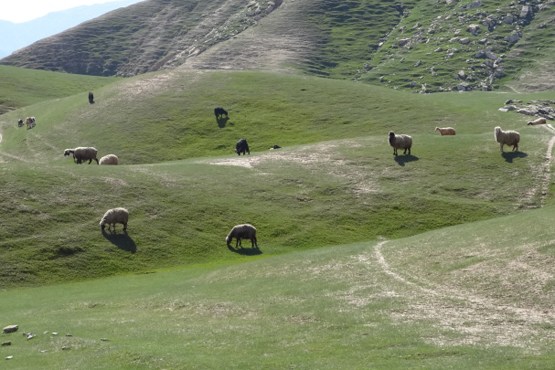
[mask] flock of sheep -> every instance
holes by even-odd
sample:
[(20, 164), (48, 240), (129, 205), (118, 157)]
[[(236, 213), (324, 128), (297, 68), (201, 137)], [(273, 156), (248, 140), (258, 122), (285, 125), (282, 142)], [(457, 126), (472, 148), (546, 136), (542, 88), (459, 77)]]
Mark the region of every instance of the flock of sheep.
[[(120, 159), (114, 154), (109, 154), (97, 159), (98, 152), (96, 148), (92, 147), (78, 147), (70, 149), (65, 149), (64, 156), (68, 156), (72, 155), (75, 163), (80, 164), (87, 160), (89, 164), (94, 160), (98, 165), (117, 165)], [(241, 224), (233, 227), (225, 239), (228, 248), (231, 248), (231, 243), (234, 238), (236, 239), (235, 248), (242, 248), (241, 239), (250, 239), (252, 248), (258, 248), (256, 233), (256, 228), (250, 224)], [(103, 233), (107, 224), (108, 230), (114, 232), (118, 223), (123, 224), (123, 229), (126, 233), (129, 217), (129, 213), (127, 209), (119, 207), (106, 211), (99, 224)], [(504, 131), (498, 126), (494, 128), (494, 135), (496, 142), (500, 144), (500, 150), (503, 152), (504, 145), (512, 146), (512, 151), (517, 151), (519, 147), (520, 135), (517, 131), (511, 130)], [(391, 130), (388, 135), (389, 143), (394, 150), (393, 155), (398, 156), (398, 150), (403, 150), (404, 155), (411, 155), (411, 149), (414, 141), (410, 135), (402, 134), (396, 134)], [(236, 144), (236, 153), (239, 155), (251, 154), (246, 139), (242, 138)], [(436, 127), (434, 131), (439, 133), (443, 136), (449, 136), (456, 135), (456, 130), (451, 127)], [(28, 129), (34, 127), (36, 121), (35, 117), (29, 117), (24, 121), (21, 118), (18, 122), (19, 128), (25, 123)], [(228, 112), (219, 106), (214, 113), (217, 119), (228, 116)], [(538, 125), (547, 123), (545, 118), (542, 117), (528, 122), (528, 125)], [(91, 94), (89, 94), (89, 101), (92, 105), (93, 99), (91, 103)]]
[(89, 165), (93, 160), (98, 164), (103, 165), (117, 165), (119, 162), (119, 158), (114, 154), (109, 154), (104, 156), (99, 159), (97, 157), (98, 152), (96, 148), (92, 147), (79, 147), (71, 149), (65, 149), (64, 156), (72, 155), (75, 163), (80, 164), (88, 160)]
[[(64, 156), (72, 156), (75, 163), (80, 164), (86, 161), (90, 164), (94, 161), (100, 165), (118, 165), (120, 159), (114, 154), (109, 154), (98, 159), (98, 150), (93, 147), (77, 147), (64, 150)], [(126, 232), (129, 219), (129, 212), (126, 208), (118, 207), (106, 211), (100, 221), (99, 225), (103, 233), (107, 224), (109, 232), (116, 232), (116, 224), (123, 224), (123, 232)], [(250, 239), (252, 248), (258, 248), (256, 233), (256, 228), (250, 224), (241, 224), (233, 227), (225, 238), (227, 246), (231, 249), (231, 240), (236, 239), (235, 248), (242, 248), (241, 239)], [(236, 144), (236, 152), (238, 155), (250, 153), (249, 147), (246, 139), (240, 139)], [(223, 108), (219, 107), (215, 109), (215, 114), (217, 119), (225, 115), (227, 117), (228, 113)], [(92, 93), (89, 93), (89, 103), (93, 105), (94, 101)], [(23, 119), (18, 122), (21, 127), (23, 124)], [(36, 122), (33, 116), (32, 123)]]
[[(503, 130), (498, 126), (494, 128), (494, 137), (497, 143), (499, 143), (501, 152), (503, 152), (503, 145), (512, 146), (512, 151), (519, 151), (520, 133), (514, 130)], [(389, 144), (394, 150), (394, 155), (397, 156), (399, 149), (404, 150), (403, 154), (407, 154), (410, 155), (413, 141), (411, 136), (404, 134), (396, 134), (390, 130), (389, 135)], [(441, 136), (452, 135), (456, 135), (456, 130), (451, 127), (443, 127), (445, 128), (436, 127), (434, 131), (439, 132)], [(527, 123), (527, 125), (535, 125), (546, 124), (547, 122), (546, 118), (540, 117)]]

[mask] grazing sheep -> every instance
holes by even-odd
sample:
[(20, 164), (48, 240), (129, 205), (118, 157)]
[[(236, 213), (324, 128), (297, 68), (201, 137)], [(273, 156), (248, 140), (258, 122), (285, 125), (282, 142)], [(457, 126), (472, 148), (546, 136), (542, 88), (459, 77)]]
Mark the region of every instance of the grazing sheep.
[(541, 117), (534, 120), (528, 122), (527, 125), (535, 125), (546, 124), (547, 122), (546, 118), (542, 117)]
[(216, 119), (218, 119), (223, 118), (224, 114), (227, 118), (228, 116), (228, 112), (224, 109), (221, 107), (217, 107), (214, 109), (214, 113), (216, 117)]
[(27, 129), (31, 129), (36, 126), (36, 118), (34, 117), (28, 117), (25, 119), (25, 123), (27, 127)]
[(252, 248), (258, 248), (257, 240), (256, 235), (256, 229), (253, 225), (249, 224), (241, 224), (233, 227), (229, 233), (226, 238), (227, 247), (231, 248), (231, 242), (233, 238), (236, 238), (236, 248), (241, 247), (242, 249), (241, 239), (250, 239)]
[(94, 94), (91, 92), (89, 92), (88, 95), (89, 104), (93, 104), (95, 103), (94, 98)]
[(456, 131), (454, 128), (450, 127), (440, 128), (441, 127), (436, 127), (435, 130), (440, 132), (441, 136), (452, 135), (456, 135)]
[(99, 161), (97, 158), (97, 149), (93, 147), (79, 147), (72, 149), (66, 149), (64, 152), (64, 156), (68, 156), (72, 153), (74, 160), (77, 164), (81, 164), (85, 160), (89, 160), (89, 165), (94, 159), (98, 165)]
[(248, 143), (246, 139), (242, 138), (236, 144), (236, 153), (240, 156), (241, 154), (246, 155), (247, 152), (250, 156), (250, 151)]
[(118, 165), (119, 161), (118, 157), (114, 154), (109, 154), (100, 158), (99, 163), (101, 165)]
[(115, 226), (117, 222), (123, 224), (123, 230), (126, 231), (129, 217), (129, 213), (127, 209), (119, 207), (118, 208), (108, 209), (103, 216), (99, 224), (102, 230), (106, 229), (105, 228), (106, 224), (108, 224), (108, 230), (112, 230), (115, 231)]
[(516, 131), (510, 130), (504, 131), (498, 126), (494, 128), (494, 136), (496, 141), (500, 144), (500, 149), (503, 153), (503, 145), (513, 146), (512, 151), (518, 151), (519, 147), (518, 146), (520, 139), (520, 134)]
[(404, 149), (404, 153), (402, 154), (407, 154), (407, 150), (409, 155), (411, 154), (412, 141), (412, 137), (408, 135), (402, 134), (396, 135), (394, 132), (390, 131), (389, 134), (389, 143), (394, 149), (394, 155), (396, 156), (398, 155), (397, 150), (400, 149)]
[(23, 119), (18, 119), (18, 127), (23, 127), (24, 123)]

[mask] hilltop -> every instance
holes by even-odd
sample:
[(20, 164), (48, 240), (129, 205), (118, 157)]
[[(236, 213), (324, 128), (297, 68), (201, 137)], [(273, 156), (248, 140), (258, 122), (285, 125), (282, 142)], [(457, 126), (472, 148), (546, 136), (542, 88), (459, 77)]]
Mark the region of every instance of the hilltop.
[(386, 2), (374, 0), (344, 1), (335, 0), (275, 1), (206, 0), (202, 1), (149, 0), (110, 13), (69, 30), (35, 43), (2, 60), (3, 64), (81, 74), (108, 76), (129, 76), (183, 65), (196, 69), (238, 69), (293, 70), (315, 75), (368, 82), (418, 92), (486, 90), (511, 88), (520, 91), (550, 90), (554, 85), (552, 60), (555, 11), (551, 0), (497, 1), (465, 0), (410, 0), (402, 2)]

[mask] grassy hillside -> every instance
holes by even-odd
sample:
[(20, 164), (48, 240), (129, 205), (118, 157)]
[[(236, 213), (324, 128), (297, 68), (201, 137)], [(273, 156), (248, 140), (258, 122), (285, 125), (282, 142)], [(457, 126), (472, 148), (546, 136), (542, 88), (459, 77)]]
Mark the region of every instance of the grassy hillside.
[[(34, 111), (40, 124), (30, 131), (12, 124), (20, 111), (0, 116), (3, 139), (0, 152), (3, 214), (0, 243), (0, 255), (6, 266), (0, 274), (3, 286), (24, 285), (108, 275), (125, 271), (146, 271), (153, 268), (220, 260), (242, 260), (241, 254), (229, 252), (222, 240), (233, 224), (252, 221), (259, 229), (263, 257), (330, 245), (413, 235), (433, 229), (497, 216), (544, 204), (550, 181), (544, 160), (551, 133), (543, 128), (525, 126), (526, 120), (514, 113), (501, 113), (497, 108), (507, 95), (481, 93), (460, 95), (422, 96), (348, 82), (266, 73), (233, 73), (219, 72), (194, 74), (178, 70), (124, 80), (97, 90), (97, 103), (91, 106), (81, 94), (24, 108)], [(117, 153), (123, 166), (76, 165), (62, 154), (65, 148), (93, 144), (101, 154)], [(125, 205), (132, 212), (129, 235), (101, 235), (97, 224), (105, 209)], [(491, 133), (495, 125), (522, 130), (521, 153), (501, 155)], [(388, 130), (413, 134), (415, 143), (411, 156), (394, 158), (386, 139)], [(239, 158), (232, 152), (236, 139), (246, 136), (251, 144), (251, 156)], [(436, 125), (453, 125), (459, 130), (457, 137), (440, 137), (432, 131)], [(231, 117), (224, 125), (218, 125), (212, 111), (217, 104), (227, 108)], [(268, 150), (274, 143), (284, 147), (276, 151)]]
[(553, 89), (552, 68), (552, 24), (555, 18), (551, 1), (541, 0), (515, 2), (510, 0), (484, 1), (461, 0), (457, 1), (415, 0), (396, 2), (373, 0), (344, 1), (340, 0), (270, 1), (216, 0), (148, 0), (108, 14), (27, 47), (2, 60), (3, 64), (84, 74), (129, 76), (184, 65), (205, 69), (233, 69), (294, 70), (313, 75), (354, 80), (422, 93), (445, 91), (502, 90), (509, 86), (520, 91), (546, 91)]
[[(550, 222), (555, 216), (555, 208), (548, 208), (435, 231), (409, 238), (335, 246), (259, 260), (246, 259), (240, 264), (207, 264), (178, 269), (153, 271), (149, 274), (130, 274), (113, 278), (35, 288), (21, 288), (0, 292), (0, 315), (6, 322), (20, 324), (19, 334), (3, 335), (3, 341), (10, 340), (13, 345), (1, 348), (2, 356), (14, 356), (4, 364), (10, 369), (38, 368), (137, 369), (255, 368), (276, 369), (291, 367), (302, 369), (400, 369), (415, 368), (438, 369), (550, 369), (553, 363), (553, 326), (555, 238)], [(28, 340), (20, 332), (33, 333), (34, 339)]]
[[(0, 79), (2, 82), (0, 85), (0, 114), (19, 108), (31, 105), (40, 101), (55, 99), (93, 90), (117, 80), (115, 78), (88, 76), (84, 76), (53, 72), (19, 68), (7, 66), (0, 66)], [(34, 115), (31, 111), (27, 115)]]

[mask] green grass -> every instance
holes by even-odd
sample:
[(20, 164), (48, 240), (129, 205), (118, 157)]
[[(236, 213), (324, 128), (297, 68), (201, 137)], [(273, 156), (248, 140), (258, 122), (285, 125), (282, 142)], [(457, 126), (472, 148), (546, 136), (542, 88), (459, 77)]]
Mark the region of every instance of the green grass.
[[(37, 336), (29, 341), (19, 333), (2, 336), (3, 341), (10, 340), (12, 345), (1, 349), (3, 355), (15, 356), (6, 364), (10, 369), (47, 367), (139, 369), (254, 368), (276, 369), (290, 367), (306, 369), (368, 368), (387, 369), (423, 368), (430, 369), (493, 369), (550, 368), (553, 360), (552, 324), (549, 314), (531, 317), (553, 306), (553, 280), (533, 281), (515, 269), (509, 278), (504, 272), (520, 259), (549, 271), (553, 265), (553, 255), (541, 251), (552, 247), (553, 232), (547, 227), (555, 212), (552, 208), (522, 214), (430, 232), (419, 236), (377, 244), (372, 242), (335, 246), (259, 260), (246, 260), (240, 264), (206, 264), (142, 274), (129, 274), (111, 278), (34, 288), (21, 288), (0, 292), (0, 315), (8, 323), (19, 323), (21, 332), (32, 332)], [(475, 269), (471, 273), (454, 275), (452, 267), (470, 254), (482, 255), (487, 265), (482, 273)], [(492, 290), (492, 285), (498, 286), (494, 274), (512, 279), (521, 286), (517, 289)], [(528, 236), (517, 230), (542, 230), (542, 238), (529, 245)], [(481, 241), (473, 248), (467, 242), (469, 233)], [(530, 258), (531, 253), (541, 253), (541, 258)]]
[[(79, 93), (82, 93), (81, 97), (86, 103), (88, 91), (92, 91), (117, 80), (114, 78), (74, 75), (5, 66), (0, 66), (0, 78), (2, 82), (0, 85), (0, 114), (19, 108), (25, 107), (41, 101), (61, 98)], [(22, 108), (21, 117), (35, 115), (34, 112)]]
[[(1, 231), (0, 256), (8, 265), (0, 274), (3, 286), (31, 285), (201, 262), (242, 259), (226, 249), (223, 239), (232, 225), (249, 221), (259, 228), (263, 257), (331, 245), (371, 240), (379, 237), (400, 238), (438, 228), (494, 217), (520, 209), (540, 206), (542, 197), (537, 183), (549, 133), (538, 128), (526, 127), (517, 114), (500, 113), (497, 109), (507, 96), (487, 93), (422, 96), (347, 82), (267, 73), (206, 73), (193, 79), (190, 73), (173, 72), (169, 78), (156, 74), (125, 80), (97, 90), (97, 103), (92, 106), (79, 95), (33, 105), (39, 124), (32, 131), (12, 125), (19, 111), (1, 116), (2, 133), (1, 201), (4, 217)], [(97, 223), (106, 209), (118, 206), (129, 207), (131, 214), (129, 238), (111, 239), (100, 234)], [(62, 154), (65, 148), (93, 144), (101, 154), (117, 153), (123, 166), (76, 165)], [(503, 158), (491, 136), (495, 125), (521, 129), (523, 157)], [(413, 134), (415, 145), (409, 162), (395, 161), (387, 141), (388, 130)], [(248, 137), (252, 150), (250, 157), (237, 157), (232, 150), (238, 137)], [(219, 104), (227, 108), (231, 116), (225, 127), (218, 127), (211, 110)], [(454, 125), (460, 133), (455, 137), (441, 137), (432, 131), (436, 125)], [(132, 89), (142, 85), (151, 86), (149, 92), (131, 97)], [(234, 94), (217, 94), (211, 86), (215, 85)], [(274, 153), (267, 149), (275, 143), (284, 147)], [(232, 160), (239, 161), (231, 165), (212, 165)], [(254, 161), (251, 168), (243, 167), (248, 160)], [(151, 85), (159, 80), (166, 81), (162, 86)]]
[[(22, 110), (0, 115), (0, 224), (0, 315), (6, 324), (19, 324), (21, 333), (1, 336), (12, 345), (0, 348), (9, 368), (302, 368), (395, 368), (549, 368), (553, 360), (553, 237), (549, 222), (553, 217), (553, 186), (544, 160), (551, 133), (540, 127), (527, 127), (525, 116), (497, 111), (509, 95), (488, 93), (418, 95), (350, 82), (271, 73), (191, 72), (176, 70), (116, 81), (94, 91), (98, 103), (90, 106), (82, 93), (37, 103), (23, 109), (34, 112), (39, 123), (32, 131), (13, 125)], [(62, 150), (80, 145), (96, 145), (101, 155), (113, 152), (119, 156), (122, 166), (75, 165)], [(223, 240), (232, 225), (249, 221), (257, 227), (260, 250), (230, 251)], [(128, 234), (101, 234), (98, 223), (105, 209), (125, 205), (131, 212)], [(521, 153), (501, 155), (492, 135), (495, 125), (521, 131)], [(386, 139), (389, 130), (414, 136), (412, 156), (394, 158)], [(232, 150), (238, 137), (248, 137), (252, 155), (239, 158)], [(220, 127), (212, 115), (214, 106), (226, 107), (230, 120)], [(457, 137), (442, 137), (433, 131), (435, 126), (456, 126)], [(550, 94), (517, 95), (521, 100), (546, 99)], [(37, 336), (27, 341), (21, 332), (33, 332)], [(267, 150), (273, 143), (284, 147), (278, 151)]]

